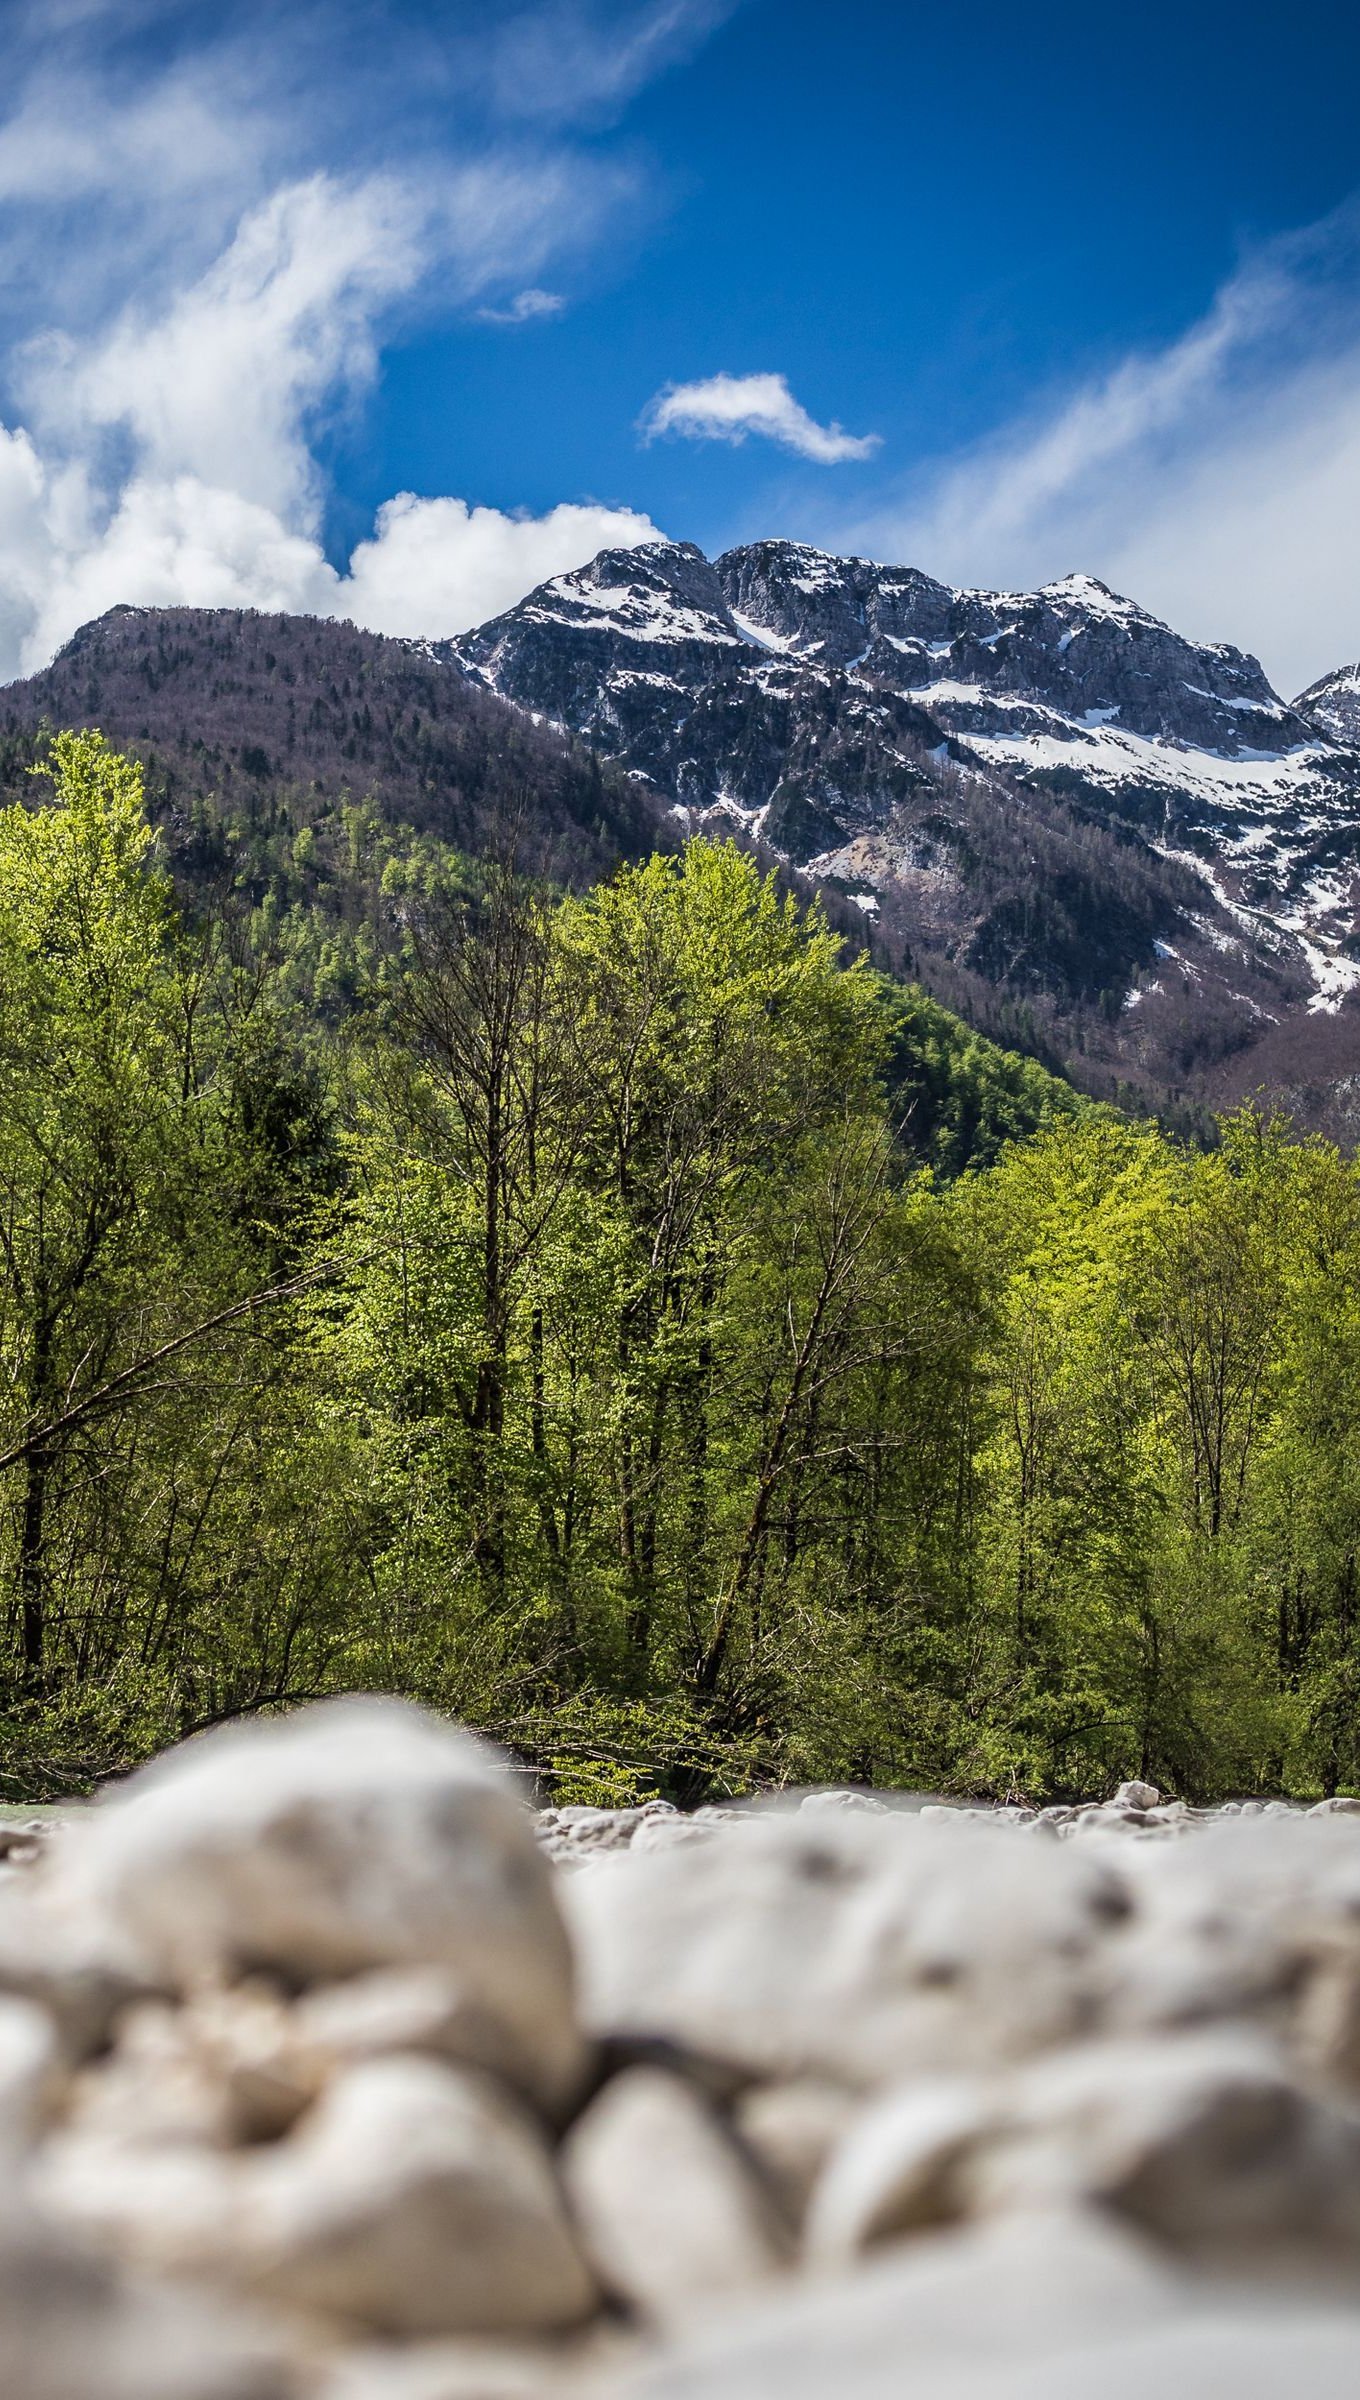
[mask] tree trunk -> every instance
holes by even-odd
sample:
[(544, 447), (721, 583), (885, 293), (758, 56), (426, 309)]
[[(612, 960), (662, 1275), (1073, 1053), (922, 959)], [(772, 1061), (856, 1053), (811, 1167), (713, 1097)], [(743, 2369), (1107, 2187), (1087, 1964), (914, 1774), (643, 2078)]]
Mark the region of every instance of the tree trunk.
[[(27, 1696), (41, 1691), (46, 1667), (46, 1559), (47, 1507), (53, 1452), (48, 1442), (36, 1444), (24, 1460), (24, 1492), (20, 1523), (18, 1581), (21, 1609), (21, 1687)], [(29, 1377), (30, 1423), (36, 1428), (46, 1425), (54, 1412), (51, 1388), (52, 1328), (44, 1315), (36, 1328)]]

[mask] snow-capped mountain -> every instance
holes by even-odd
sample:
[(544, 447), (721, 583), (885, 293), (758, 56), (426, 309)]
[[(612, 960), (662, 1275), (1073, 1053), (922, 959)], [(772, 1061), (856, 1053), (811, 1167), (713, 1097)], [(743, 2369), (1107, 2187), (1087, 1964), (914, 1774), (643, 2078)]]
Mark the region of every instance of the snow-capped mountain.
[(1240, 651), (1193, 644), (1094, 581), (1074, 576), (1030, 595), (954, 590), (922, 574), (767, 541), (709, 561), (687, 544), (605, 553), (457, 642), (385, 640), (337, 623), (232, 610), (116, 609), (80, 631), (48, 669), (0, 696), (0, 782), (15, 791), (44, 726), (94, 723), (144, 757), (155, 799), (189, 881), (218, 807), (289, 818), (299, 792), (319, 806), (365, 791), (386, 815), (477, 850), (505, 803), (522, 810), (550, 871), (585, 877), (693, 827), (740, 830), (821, 882), (841, 928), (862, 928), (883, 963), (905, 969), (982, 1030), (1034, 1049), (1096, 1091), (1214, 1103), (1265, 1090), (1314, 1124), (1360, 1138), (1360, 818), (1360, 669), (1339, 672), (1288, 706)]
[(1360, 662), (1334, 671), (1308, 688), (1295, 702), (1295, 709), (1332, 740), (1360, 744)]
[(699, 824), (735, 820), (794, 863), (841, 886), (911, 958), (962, 993), (977, 979), (1056, 1016), (1084, 1011), (1125, 1024), (1095, 1041), (1112, 1059), (1132, 1055), (1161, 1080), (1247, 1048), (1295, 1011), (1332, 1012), (1360, 981), (1360, 677), (1350, 676), (1354, 716), (1347, 722), (1341, 676), (1287, 705), (1252, 658), (1228, 646), (1194, 644), (1090, 577), (1076, 575), (1029, 594), (955, 590), (921, 573), (771, 540), (734, 549), (713, 562), (683, 543), (607, 552), (451, 646), (448, 654), (501, 695), (578, 733), (646, 778)]

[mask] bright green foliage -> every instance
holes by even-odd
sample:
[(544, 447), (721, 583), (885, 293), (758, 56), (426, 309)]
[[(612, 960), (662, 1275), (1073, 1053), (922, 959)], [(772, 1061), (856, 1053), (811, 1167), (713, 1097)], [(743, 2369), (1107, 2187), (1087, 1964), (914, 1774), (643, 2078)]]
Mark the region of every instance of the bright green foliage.
[(388, 1643), (385, 1674), (442, 1696), (522, 1739), (553, 1688), (588, 1688), (603, 1713), (649, 1701), (653, 1758), (706, 1759), (716, 1738), (733, 1777), (780, 1744), (797, 1688), (823, 1709), (827, 1676), (861, 1673), (852, 1630), (863, 1610), (868, 1563), (845, 1552), (847, 1480), (888, 1473), (880, 1429), (862, 1407), (866, 1375), (916, 1408), (924, 1321), (937, 1310), (913, 1279), (921, 1196), (898, 1190), (879, 1079), (885, 1033), (874, 980), (839, 968), (836, 944), (731, 848), (692, 845), (681, 862), (658, 859), (550, 912), (509, 880), (427, 923), (394, 1041), (374, 1061), (357, 1153), (358, 1189), (343, 1241), (369, 1259), (337, 1347), (354, 1389), (386, 1396), (372, 1426), (371, 1490), (383, 1493), (389, 1534), (374, 1563)]
[(760, 1780), (850, 1778), (1040, 1796), (1095, 1791), (1135, 1771), (1189, 1795), (1268, 1786), (1305, 1792), (1360, 1786), (1360, 1173), (1335, 1151), (1247, 1112), (1205, 1152), (1096, 1108), (861, 965), (734, 846), (697, 843), (573, 897), (383, 830), (360, 804), (323, 829), (303, 825), (251, 915), (186, 929), (155, 859), (136, 770), (88, 734), (53, 744), (49, 802), (0, 812), (0, 1679), (5, 1787), (33, 1792), (83, 1782), (217, 1716), (358, 1683), (417, 1692), (490, 1728), (570, 1798), (743, 1789)]
[(269, 1042), (205, 949), (181, 941), (165, 878), (152, 866), (137, 767), (111, 754), (97, 735), (59, 735), (52, 749), (53, 806), (0, 811), (0, 1558), (11, 1628), (0, 1701), (8, 1710), (5, 1770), (10, 1783), (77, 1776), (192, 1722), (252, 1700), (288, 1671), (313, 1534), (296, 1531), (302, 1491), (277, 1473), (279, 1424), (313, 1447), (257, 1300), (280, 1279), (280, 1238), (299, 1161), (267, 1143), (286, 1129), (267, 1105)]
[(979, 1274), (989, 1285), (995, 1332), (982, 1361), (989, 1408), (979, 1452), (977, 1543), (990, 1633), (982, 1759), (990, 1775), (1040, 1789), (1096, 1788), (1131, 1770), (1189, 1791), (1328, 1787), (1357, 1778), (1355, 1679), (1360, 1662), (1354, 1599), (1360, 1387), (1349, 1372), (1360, 1268), (1360, 1177), (1335, 1152), (1248, 1113), (1225, 1124), (1221, 1148), (1183, 1153), (1152, 1131), (1089, 1121), (1013, 1151), (988, 1175), (966, 1178), (949, 1205), (967, 1223)]
[(878, 978), (878, 998), (889, 1040), (886, 1079), (898, 1139), (943, 1176), (992, 1163), (1006, 1144), (1092, 1110), (1072, 1087), (1034, 1062), (977, 1035), (921, 990), (884, 979)]

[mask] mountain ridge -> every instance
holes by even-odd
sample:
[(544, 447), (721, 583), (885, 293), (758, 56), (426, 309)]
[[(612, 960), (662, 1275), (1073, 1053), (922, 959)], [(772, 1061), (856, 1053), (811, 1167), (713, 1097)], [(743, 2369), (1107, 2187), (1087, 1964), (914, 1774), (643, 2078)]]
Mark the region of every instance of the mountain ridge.
[(251, 813), (276, 804), (306, 813), (375, 791), (389, 817), (473, 849), (487, 839), (494, 823), (515, 815), (530, 847), (557, 852), (564, 872), (597, 873), (619, 856), (643, 854), (658, 841), (658, 813), (636, 781), (458, 674), (425, 643), (377, 635), (343, 621), (239, 609), (139, 608), (124, 605), (83, 626), (42, 672), (0, 689), (0, 787), (15, 792), (41, 725), (94, 725), (144, 758), (154, 805), (182, 836), (188, 817), (209, 794)]
[(741, 545), (709, 562), (692, 544), (603, 553), (445, 648), (471, 675), (630, 765), (698, 829), (732, 825), (854, 899), (889, 953), (974, 1019), (996, 993), (1028, 1013), (1047, 1044), (1083, 1068), (1213, 1100), (1246, 1051), (1259, 1051), (1268, 1081), (1273, 1030), (1301, 1010), (1334, 1014), (1359, 983), (1360, 754), (1278, 696), (1255, 658), (1225, 644), (1199, 647), (1090, 576), (1071, 576), (1031, 594), (954, 589), (923, 573), (774, 540)]
[(1360, 743), (1360, 661), (1334, 670), (1309, 686), (1294, 702), (1296, 709), (1337, 740)]
[(1037, 1011), (1056, 1046), (1157, 1086), (1213, 1089), (1217, 1065), (1269, 1044), (1272, 1028), (1302, 1011), (1333, 1013), (1359, 985), (1360, 752), (1274, 692), (1257, 660), (1227, 644), (1196, 645), (1092, 577), (1075, 574), (1028, 594), (954, 589), (916, 570), (836, 557), (801, 543), (746, 543), (710, 562), (689, 543), (605, 553), (447, 646), (447, 654), (502, 695), (563, 724), (647, 778), (695, 825), (730, 823), (848, 893), (887, 940), (953, 1002), (975, 1011), (979, 979)]
[(1348, 997), (1360, 983), (1360, 741), (1344, 734), (1345, 669), (1285, 702), (1252, 657), (1225, 644), (1195, 645), (1091, 576), (1075, 573), (1028, 594), (950, 588), (919, 571), (767, 540), (708, 557), (686, 542), (609, 552), (538, 587), (501, 616), (452, 640), (395, 640), (334, 621), (233, 610), (119, 609), (81, 629), (44, 673), (0, 691), (0, 767), (10, 789), (42, 723), (93, 722), (143, 755), (169, 818), (220, 803), (298, 813), (368, 790), (388, 814), (475, 849), (513, 791), (537, 838), (581, 876), (694, 830), (733, 832), (822, 886), (836, 919), (986, 1033), (1065, 1066), (1089, 1090), (1211, 1105), (1259, 1089), (1321, 1122), (1360, 1126), (1360, 1005)]

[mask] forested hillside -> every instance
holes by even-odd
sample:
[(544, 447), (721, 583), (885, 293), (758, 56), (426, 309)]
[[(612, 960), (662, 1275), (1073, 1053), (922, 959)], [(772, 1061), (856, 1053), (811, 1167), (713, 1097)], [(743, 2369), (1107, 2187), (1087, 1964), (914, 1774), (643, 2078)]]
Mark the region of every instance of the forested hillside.
[(451, 673), (424, 645), (385, 639), (348, 624), (244, 610), (119, 608), (81, 630), (48, 669), (0, 695), (0, 789), (14, 797), (46, 735), (56, 727), (102, 725), (143, 761), (149, 802), (186, 874), (203, 879), (223, 871), (225, 842), (258, 854), (246, 863), (269, 880), (271, 834), (303, 835), (350, 803), (366, 802), (378, 817), (472, 848), (513, 813), (530, 843), (563, 875), (586, 874), (656, 844), (659, 813), (636, 780), (594, 758), (588, 749)]
[[(698, 841), (567, 890), (494, 845), (481, 860), (357, 806), (291, 836), (290, 881), (177, 903), (146, 814), (140, 769), (87, 733), (54, 742), (51, 789), (0, 810), (0, 1565), (7, 1611), (0, 1772), (14, 1795), (77, 1788), (193, 1728), (280, 1701), (363, 1684), (418, 1693), (493, 1730), (566, 1796), (660, 1790), (682, 1796), (798, 1777), (1061, 1795), (1141, 1772), (1188, 1794), (1270, 1784), (1306, 1792), (1360, 1781), (1356, 1553), (1360, 1524), (1360, 1176), (1339, 1152), (1246, 1113), (1207, 1151), (1097, 1108), (847, 955), (827, 923), (732, 845)], [(332, 972), (348, 891), (370, 912)]]

